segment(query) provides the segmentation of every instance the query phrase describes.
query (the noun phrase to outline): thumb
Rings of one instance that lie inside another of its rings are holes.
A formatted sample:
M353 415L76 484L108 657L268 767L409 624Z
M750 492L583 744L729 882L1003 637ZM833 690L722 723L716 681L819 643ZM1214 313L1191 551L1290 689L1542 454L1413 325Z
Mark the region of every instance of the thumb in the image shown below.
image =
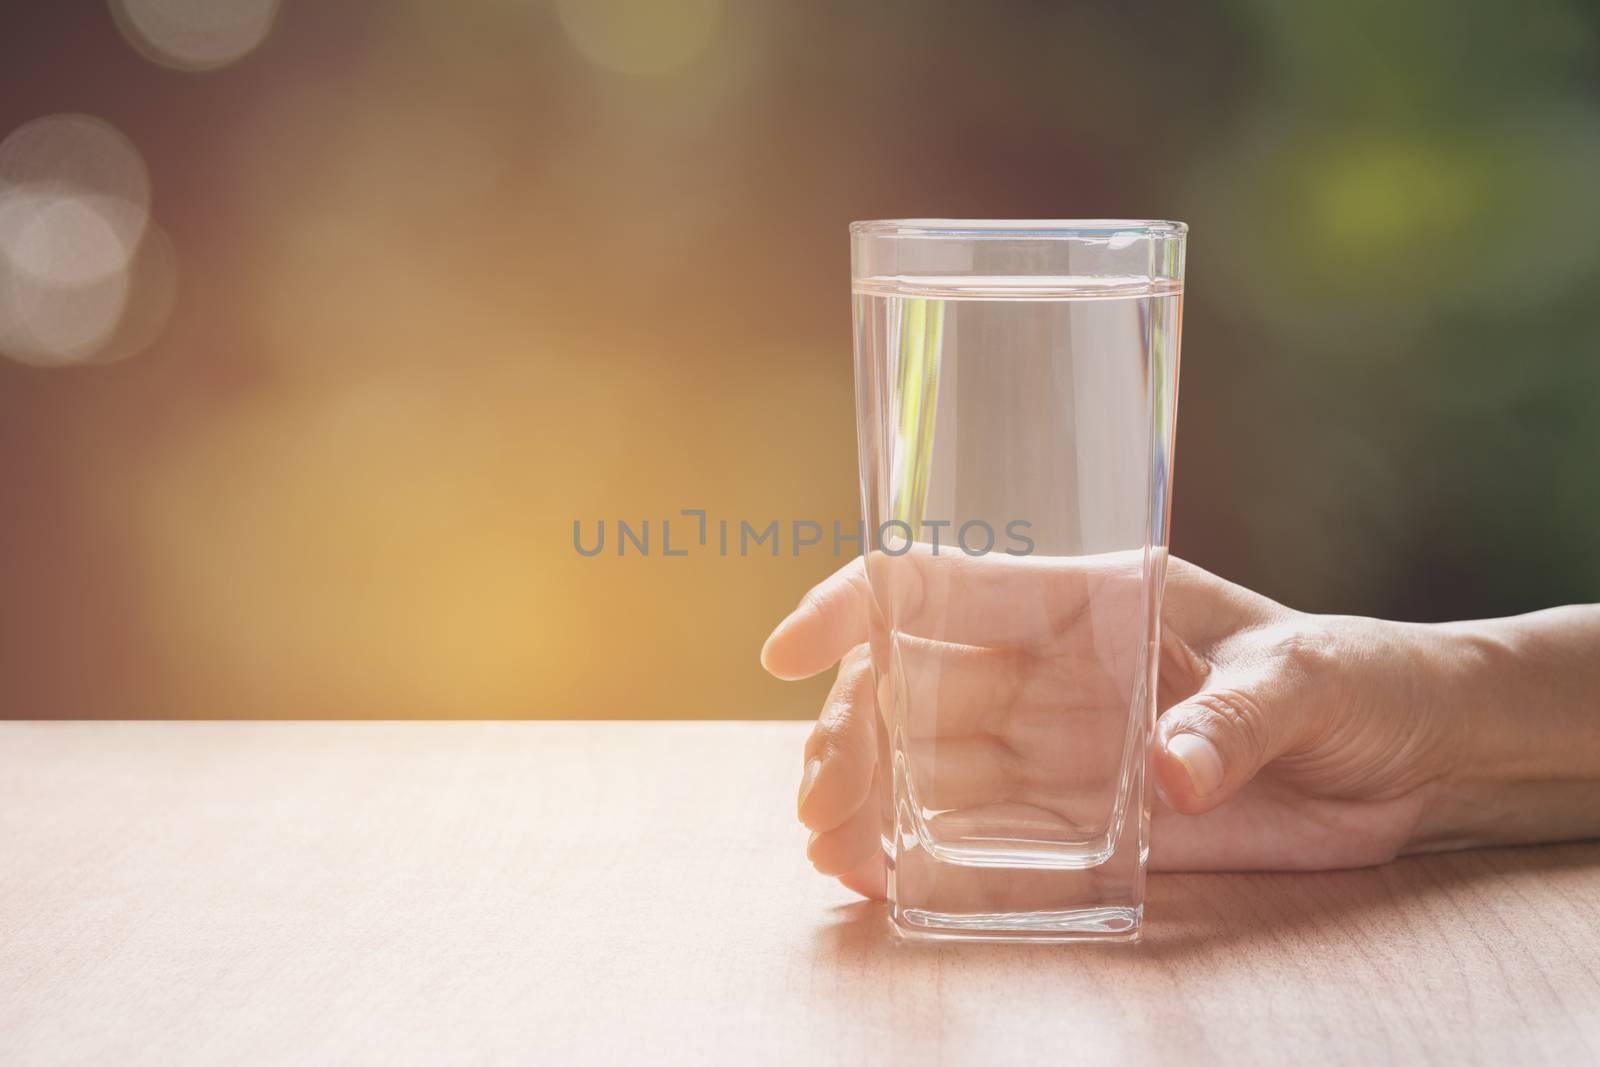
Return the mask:
M1293 746L1301 738L1304 701L1289 680L1281 676L1259 676L1230 685L1224 678L1171 708L1158 720L1151 764L1157 789L1168 806L1183 814L1200 814L1219 806L1239 791L1267 764Z

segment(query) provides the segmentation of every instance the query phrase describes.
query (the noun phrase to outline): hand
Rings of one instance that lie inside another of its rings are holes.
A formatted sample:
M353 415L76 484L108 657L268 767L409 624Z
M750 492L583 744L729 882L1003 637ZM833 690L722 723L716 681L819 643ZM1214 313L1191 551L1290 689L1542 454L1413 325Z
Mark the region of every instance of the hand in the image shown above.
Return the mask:
M1415 837L1434 785L1455 765L1455 736L1427 700L1448 657L1425 629L1366 619L1301 614L1173 558L1167 565L1156 732L1150 761L1159 801L1153 814L1151 864L1156 869L1317 869L1367 865L1389 860ZM1037 813L1061 808L1048 783L1061 780L1062 737L1093 738L1091 718L1065 719L1111 684L1098 663L1082 605L1112 580L1081 559L910 555L897 559L921 588L960 589L959 632L911 638L909 655L940 656L940 722L962 717L962 692L971 698L951 789L1025 803ZM870 897L884 894L880 745L867 621L874 602L859 558L814 588L765 643L761 662L780 679L803 679L840 662L837 678L806 748L798 816L814 832L807 853L819 871ZM1047 625L1017 622L1017 605L1041 601L1052 605ZM918 620L901 611L898 626L916 635Z

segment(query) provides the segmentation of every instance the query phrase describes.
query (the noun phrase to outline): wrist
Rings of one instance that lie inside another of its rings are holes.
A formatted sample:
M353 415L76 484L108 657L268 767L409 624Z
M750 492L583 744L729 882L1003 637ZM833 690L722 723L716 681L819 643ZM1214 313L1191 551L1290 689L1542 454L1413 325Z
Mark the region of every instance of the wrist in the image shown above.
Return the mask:
M1431 740L1429 765L1418 793L1422 801L1417 821L1403 851L1414 852L1469 848L1493 843L1497 837L1495 796L1505 784L1500 777L1506 769L1489 757L1506 725L1499 718L1494 690L1508 654L1492 637L1452 625L1388 623L1394 638L1412 667L1409 694L1413 706L1390 708L1394 715L1416 715L1424 721Z
M1403 627L1428 680L1427 715L1439 740L1437 773L1423 790L1424 804L1407 851L1425 851L1570 839L1597 833L1596 813L1600 811L1600 772L1593 716L1573 715L1576 704L1570 691L1570 664L1543 645L1539 628L1527 618Z

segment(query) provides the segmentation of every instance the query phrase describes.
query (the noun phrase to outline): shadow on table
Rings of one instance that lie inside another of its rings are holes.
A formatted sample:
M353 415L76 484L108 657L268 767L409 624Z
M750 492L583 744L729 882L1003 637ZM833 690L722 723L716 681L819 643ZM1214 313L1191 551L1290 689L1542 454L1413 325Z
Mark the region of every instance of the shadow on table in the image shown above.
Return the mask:
M1153 874L1148 883L1146 937L1136 945L1085 945L1081 948L1126 961L1176 961L1273 942L1314 940L1318 930L1347 938L1352 928L1381 939L1425 939L1430 928L1493 904L1487 898L1509 882L1524 880L1543 886L1564 873L1584 873L1600 867L1600 843L1493 849L1402 858L1380 867L1342 871L1287 873ZM1062 945L997 942L902 942L891 934L884 902L865 900L832 908L831 920L817 931L817 954L839 960L960 952L965 959L1028 957L1037 953L1059 953ZM1439 911L1440 898L1450 901L1447 915Z

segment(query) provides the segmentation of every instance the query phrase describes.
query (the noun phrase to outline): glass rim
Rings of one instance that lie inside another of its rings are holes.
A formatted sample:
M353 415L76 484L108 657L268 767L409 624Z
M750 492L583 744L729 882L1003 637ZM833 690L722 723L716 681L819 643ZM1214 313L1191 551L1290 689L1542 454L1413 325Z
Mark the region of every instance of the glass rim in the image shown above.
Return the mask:
M1055 239L1100 239L1119 236L1158 238L1184 238L1189 226L1180 221L1137 219L1070 219L1048 220L960 219L918 218L852 221L848 227L853 236L980 240Z

